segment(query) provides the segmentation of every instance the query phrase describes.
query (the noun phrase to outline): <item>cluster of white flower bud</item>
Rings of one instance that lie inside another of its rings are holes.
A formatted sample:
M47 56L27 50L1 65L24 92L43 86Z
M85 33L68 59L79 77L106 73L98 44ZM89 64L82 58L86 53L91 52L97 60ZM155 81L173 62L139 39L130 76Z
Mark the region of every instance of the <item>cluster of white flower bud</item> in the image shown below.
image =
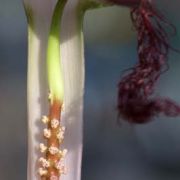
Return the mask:
M38 172L40 176L45 176L49 173L48 172L47 170L43 168L39 168Z
M65 127L63 126L59 128L59 133L58 131L57 138L58 138L60 142L64 139Z
M51 180L57 180L59 179L58 176L53 175L49 173L48 169L51 167L54 167L59 173L59 175L64 174L66 174L66 169L63 162L65 157L67 153L67 149L60 150L58 147L51 145L47 147L47 146L42 143L40 143L39 148L41 153L45 153L45 157L40 157L39 159L40 167L38 171L40 176L43 177L47 177ZM44 138L48 141L54 136L53 133L56 132L56 137L59 141L60 144L64 138L65 128L64 126L60 126L60 124L59 120L55 118L53 119L49 119L49 117L45 116L43 116L41 120L42 122L48 126L48 128L46 128L43 130L43 134ZM47 160L46 156L48 153L52 156L56 156L56 160L54 161L48 158ZM57 160L58 159L60 160Z
M51 127L54 129L56 129L60 124L58 119L52 119L51 122Z
M51 130L46 128L43 130L44 137L48 139L49 138L51 137Z
M44 158L42 157L38 159L40 160L39 161L41 165L43 168L47 168L50 167L50 162Z
M42 119L41 119L44 124L47 124L49 122L49 118L47 116L43 116Z
M40 143L39 148L41 153L45 153L47 151L47 147L42 143Z
M67 170L63 162L64 161L64 157L65 157L67 153L67 149L65 149L62 151L58 150L58 151L54 149L55 151L53 151L53 155L56 152L56 154L59 153L60 159L60 160L55 162L51 162L45 158L43 157L39 158L39 162L41 166L39 169L39 171L38 171L40 176L47 176L48 174L48 168L52 166L58 170L60 175L68 173L67 172Z

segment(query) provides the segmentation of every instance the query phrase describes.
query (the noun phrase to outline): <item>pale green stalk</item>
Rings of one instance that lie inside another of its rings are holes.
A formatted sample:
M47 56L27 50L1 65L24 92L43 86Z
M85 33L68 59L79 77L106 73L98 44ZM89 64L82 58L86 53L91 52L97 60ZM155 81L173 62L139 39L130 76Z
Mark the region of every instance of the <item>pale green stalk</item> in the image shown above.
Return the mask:
M65 4L66 4L67 0L58 0L57 5L56 5L52 19L49 35L48 39L47 56L47 66L48 78L49 90L51 94L53 99L60 100L61 104L63 102L64 92L64 86L62 69L61 65L60 50L60 37L59 35L62 28L61 25L61 21L64 8Z

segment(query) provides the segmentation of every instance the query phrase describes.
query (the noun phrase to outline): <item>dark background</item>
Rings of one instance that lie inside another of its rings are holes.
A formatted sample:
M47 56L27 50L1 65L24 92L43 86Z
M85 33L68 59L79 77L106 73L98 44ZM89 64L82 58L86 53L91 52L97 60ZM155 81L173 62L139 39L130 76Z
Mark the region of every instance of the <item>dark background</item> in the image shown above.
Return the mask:
M84 148L82 174L82 180L120 180L176 180L180 179L180 118L171 118L159 117L154 121L145 125L139 125L135 126L123 122L119 127L116 122L117 118L116 105L117 84L123 69L133 66L137 60L136 49L136 35L133 31L129 15L129 10L125 8L106 8L99 10L95 10L87 13L85 20L85 46L86 68L86 82L84 112ZM26 180L26 174L27 138L26 97L27 43L26 20L21 0L0 0L0 124L0 180ZM180 55L171 51L169 58L170 70L162 76L157 86L156 93L162 95L166 95L180 102L180 81L179 79ZM177 28L177 35L172 38L172 45L180 50L180 8L180 2L176 0L171 1L167 0L162 0L158 2L158 6Z

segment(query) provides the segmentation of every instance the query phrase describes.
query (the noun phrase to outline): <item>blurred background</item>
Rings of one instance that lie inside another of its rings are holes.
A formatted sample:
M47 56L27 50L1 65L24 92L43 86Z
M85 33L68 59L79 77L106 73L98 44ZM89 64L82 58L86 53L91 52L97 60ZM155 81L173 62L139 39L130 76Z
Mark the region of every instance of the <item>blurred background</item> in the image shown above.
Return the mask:
M144 125L132 125L121 121L121 126L117 124L116 100L117 92L117 84L119 81L122 70L131 67L135 64L137 59L136 48L136 36L131 23L128 9L111 7L98 10L89 11L86 15L84 25L85 37L86 78L84 117L84 148L82 172L82 180L107 180L111 179L116 180L180 180L180 118L173 118L159 117L154 121ZM27 43L26 20L21 0L0 0L0 102L0 119L1 123L0 128L0 180L25 180L26 178L27 134L26 123L26 97ZM157 94L168 96L180 103L180 87L179 78L180 54L171 51L169 58L170 70L161 77L156 90ZM176 0L171 1L167 0L159 0L157 5L177 28L177 35L172 38L172 46L180 49L180 2Z

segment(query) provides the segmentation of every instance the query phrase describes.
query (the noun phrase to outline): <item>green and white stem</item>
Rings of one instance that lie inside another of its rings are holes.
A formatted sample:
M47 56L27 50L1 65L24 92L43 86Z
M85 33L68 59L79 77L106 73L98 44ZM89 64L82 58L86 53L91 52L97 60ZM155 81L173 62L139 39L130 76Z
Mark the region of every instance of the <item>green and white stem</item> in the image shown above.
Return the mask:
M58 1L54 9L49 32L47 47L47 67L48 85L50 93L49 96L49 115L41 119L47 127L43 130L44 137L46 141L46 145L40 142L40 150L43 154L43 156L39 158L40 167L39 170L39 174L42 180L58 180L61 175L66 173L65 167L63 163L65 156L67 152L67 149L63 149L61 148L64 138L65 127L62 125L61 118L61 114L64 97L64 83L62 69L61 65L60 50L60 37L59 37L61 26L61 21L64 8L65 4L66 4L67 0L58 0Z

